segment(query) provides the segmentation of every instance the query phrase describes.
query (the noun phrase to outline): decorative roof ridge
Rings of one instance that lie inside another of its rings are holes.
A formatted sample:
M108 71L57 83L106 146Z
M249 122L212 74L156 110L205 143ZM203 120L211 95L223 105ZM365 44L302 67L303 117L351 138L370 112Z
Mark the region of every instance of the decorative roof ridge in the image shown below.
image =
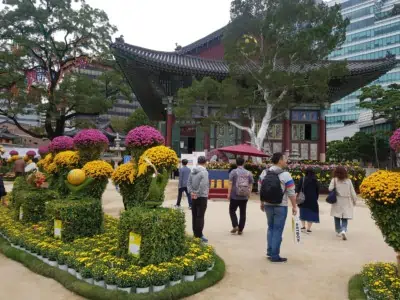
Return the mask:
M211 41L212 40L222 37L224 32L226 29L227 25L226 25L221 28L196 41L190 44L183 47L179 50L177 52L182 54L186 54L203 45Z

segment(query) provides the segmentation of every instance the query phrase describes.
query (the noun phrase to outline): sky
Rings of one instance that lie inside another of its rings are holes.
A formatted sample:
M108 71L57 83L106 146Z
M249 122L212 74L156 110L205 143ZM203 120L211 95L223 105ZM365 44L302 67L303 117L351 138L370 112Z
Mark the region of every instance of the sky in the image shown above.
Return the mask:
M230 15L229 13L231 0L119 0L85 0L90 6L105 10L112 24L116 26L119 31L117 36L123 35L126 43L156 50L167 51L173 51L175 48L175 43L184 46L193 42L226 25L229 21Z

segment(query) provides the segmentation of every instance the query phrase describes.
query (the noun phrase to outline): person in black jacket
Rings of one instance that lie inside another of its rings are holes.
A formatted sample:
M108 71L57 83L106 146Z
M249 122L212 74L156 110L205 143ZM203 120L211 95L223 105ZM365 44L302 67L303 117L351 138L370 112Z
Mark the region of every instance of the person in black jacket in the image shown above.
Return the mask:
M2 176L0 176L0 198L7 195L7 192L6 192Z
M319 223L319 207L318 203L319 193L319 183L312 168L308 168L306 171L306 175L302 178L300 180L296 187L296 193L304 192L305 198L305 202L299 205L300 211L300 219L302 222L302 231L306 231L309 235L312 232L311 229L313 223ZM305 227L307 222L307 228Z

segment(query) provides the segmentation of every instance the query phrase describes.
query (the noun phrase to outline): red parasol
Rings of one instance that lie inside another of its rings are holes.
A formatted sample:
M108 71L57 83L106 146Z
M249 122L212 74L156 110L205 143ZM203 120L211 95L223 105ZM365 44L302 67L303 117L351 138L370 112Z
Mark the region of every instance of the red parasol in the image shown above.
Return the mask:
M242 155L258 157L268 157L269 155L248 144L241 144L239 145L229 146L217 149L218 151L225 152L238 155Z

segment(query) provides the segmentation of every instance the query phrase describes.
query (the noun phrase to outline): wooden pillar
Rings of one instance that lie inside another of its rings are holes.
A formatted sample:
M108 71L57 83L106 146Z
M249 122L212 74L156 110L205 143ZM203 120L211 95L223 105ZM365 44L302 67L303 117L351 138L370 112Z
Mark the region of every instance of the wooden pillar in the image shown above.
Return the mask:
M166 105L167 116L166 123L166 143L165 143L167 147L172 147L172 131L174 122L173 109L173 97L167 97L164 102Z
M322 110L320 114L319 127L319 158L321 162L325 162L326 160L326 127L325 114Z
M204 148L206 151L210 151L210 128L206 128L204 132Z
M291 150L291 127L290 116L290 112L287 112L283 122L283 145L282 150L286 157L289 157Z

